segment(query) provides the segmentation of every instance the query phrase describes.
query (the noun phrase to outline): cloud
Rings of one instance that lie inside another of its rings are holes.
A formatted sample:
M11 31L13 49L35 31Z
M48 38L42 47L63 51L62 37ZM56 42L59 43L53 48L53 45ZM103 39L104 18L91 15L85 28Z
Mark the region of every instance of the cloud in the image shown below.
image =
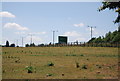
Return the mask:
M83 42L85 42L87 39L83 37L79 37L74 40L77 40Z
M37 35L46 34L46 32L32 32L28 34L36 34Z
M12 13L5 11L4 12L0 12L0 17L4 17L15 18L15 14L14 16Z
M41 39L41 38L37 36L34 36L32 37L34 41L43 41L43 39Z
M26 34L26 32L15 32L15 34L21 35L22 34Z
M78 24L73 24L73 26L78 27L83 27L85 25L82 23Z
M81 36L80 33L76 32L77 31L74 31L70 32L65 32L64 34L65 36L69 36L74 37Z
M44 41L41 37L37 36L34 36L33 34L32 39L32 43L40 43ZM25 41L26 43L31 42L31 36L27 36L25 39Z
M13 32L16 34L20 35L20 34L33 35L42 35L47 33L45 32L33 32L29 33L24 31L21 31L17 32Z
M68 36L70 42L75 42L76 41L83 42L87 41L86 36L84 33L80 33L76 31L68 31L70 32L66 32L61 36Z
M4 28L10 29L23 30L30 30L26 27L24 27L16 23L6 23L4 26Z

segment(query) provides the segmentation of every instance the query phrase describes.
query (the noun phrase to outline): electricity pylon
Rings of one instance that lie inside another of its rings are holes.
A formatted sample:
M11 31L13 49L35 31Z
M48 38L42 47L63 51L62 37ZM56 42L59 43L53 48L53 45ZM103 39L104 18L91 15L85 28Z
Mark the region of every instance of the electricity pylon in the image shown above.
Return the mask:
M91 38L92 40L92 36L93 30L91 29L96 28L96 26L87 26L90 27L91 31Z

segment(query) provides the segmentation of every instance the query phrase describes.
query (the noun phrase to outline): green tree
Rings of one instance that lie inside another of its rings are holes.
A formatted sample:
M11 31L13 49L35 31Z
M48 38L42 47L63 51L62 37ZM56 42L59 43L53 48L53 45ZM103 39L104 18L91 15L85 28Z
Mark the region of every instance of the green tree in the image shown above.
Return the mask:
M29 44L24 45L27 47L29 47Z
M15 47L15 44L11 44L10 47Z
M89 40L88 43L93 43L96 39L97 38L93 38Z
M110 32L110 30L107 34L106 32L105 38L103 35L102 37L100 36L97 38L93 38L87 42L90 43L103 43L101 42L113 43L120 42L120 32L116 30L114 32Z
M113 40L116 36L118 33L117 29L116 32L115 30L112 34L111 32L111 42L115 42Z
M104 2L102 2L102 6L99 8L99 12L100 11L104 10L108 8L109 10L113 10L118 13L118 15L115 21L113 22L115 23L119 23L120 21L120 1L118 2L111 2L108 0L104 0Z
M111 40L111 32L109 31L110 32L106 33L104 41L106 42L110 42Z
M6 47L9 47L9 41L6 41Z
M120 33L118 31L117 33L112 40L112 43L119 42L120 42Z
M35 44L33 43L29 45L31 46L29 47L35 47Z
M95 43L99 43L102 42L101 36L99 36L95 41Z

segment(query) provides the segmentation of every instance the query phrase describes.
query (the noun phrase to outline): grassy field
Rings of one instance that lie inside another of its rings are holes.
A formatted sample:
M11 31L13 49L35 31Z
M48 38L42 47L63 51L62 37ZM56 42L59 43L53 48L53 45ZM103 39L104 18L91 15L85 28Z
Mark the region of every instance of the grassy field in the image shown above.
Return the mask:
M17 48L9 47L3 47L2 50L2 61L3 65L2 68L3 74L2 74L3 79L117 79L118 77L118 48L99 47L27 47L23 48L21 47ZM32 72L33 73L28 73L28 71Z

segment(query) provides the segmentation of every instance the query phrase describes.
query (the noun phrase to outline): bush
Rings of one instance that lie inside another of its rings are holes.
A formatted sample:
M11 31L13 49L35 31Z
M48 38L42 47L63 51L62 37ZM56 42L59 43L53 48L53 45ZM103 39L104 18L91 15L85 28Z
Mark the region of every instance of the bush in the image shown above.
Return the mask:
M29 73L33 73L33 67L31 66L26 66L25 70L26 68L28 72Z
M75 67L78 68L80 67L78 62L77 61Z
M16 59L15 62L16 63L20 63L20 59Z
M10 47L15 47L15 44L11 44Z
M83 69L87 69L87 65L83 65L82 68Z
M65 56L78 56L75 54L68 54L70 55L66 54Z
M84 56L82 53L80 56Z
M46 65L50 66L54 66L55 65L51 62Z
M49 73L45 75L48 76L46 77L54 75L50 73Z

